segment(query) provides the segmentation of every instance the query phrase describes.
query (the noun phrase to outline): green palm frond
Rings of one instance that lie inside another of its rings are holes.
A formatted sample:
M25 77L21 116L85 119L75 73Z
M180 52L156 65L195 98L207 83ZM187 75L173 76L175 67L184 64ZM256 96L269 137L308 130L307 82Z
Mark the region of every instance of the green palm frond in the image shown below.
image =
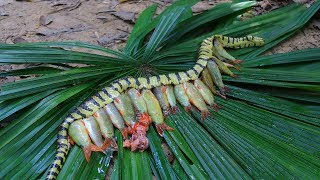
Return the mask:
M207 36L217 34L232 36L243 36L249 34L263 37L266 41L266 46L234 50L230 50L231 54L244 61L241 66L241 71L236 72L239 78L222 77L230 90L227 100L215 97L221 108L202 121L200 113L195 110L187 113L181 106L178 114L166 116L166 123L176 130L164 133L164 138L159 137L152 125L148 132L151 147L144 152L132 152L122 147L122 137L119 131L115 131L119 148L117 152L93 153L90 162L86 162L81 148L73 146L58 178L103 179L108 170L111 160L115 159L110 179L150 179L154 176L158 179L199 179L226 178L230 179L271 178L284 178L317 179L320 175L320 75L318 71L320 67L320 47L281 54L260 55L297 32L320 8L320 2L316 1L308 8L303 5L293 4L269 13L244 21L236 21L235 17L257 3L253 1L245 1L221 4L203 13L192 16L191 7L198 1L194 0L178 0L154 19L155 5L148 7L139 17L123 51L115 51L98 46L79 42L53 42L18 44L12 45L0 44L0 64L30 64L38 66L20 70L13 70L0 74L0 76L37 75L36 77L2 85L0 96L0 123L5 124L0 130L0 179L43 179L54 157L58 127L69 112L87 98L112 81L127 76L136 76L183 71L194 65L200 43ZM175 157L174 162L169 162L161 146L163 142L167 143ZM76 68L73 63L85 65Z

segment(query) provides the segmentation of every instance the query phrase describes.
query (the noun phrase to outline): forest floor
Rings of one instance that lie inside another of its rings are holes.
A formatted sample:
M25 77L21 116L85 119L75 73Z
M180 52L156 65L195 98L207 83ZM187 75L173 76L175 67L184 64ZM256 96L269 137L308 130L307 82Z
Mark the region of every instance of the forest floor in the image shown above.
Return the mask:
M120 4L118 0L29 0L25 1L7 0L0 0L0 43L40 42L49 41L80 41L103 46L114 49L121 49L124 45L139 14L147 7L153 4L158 4L157 14L170 5L172 0L140 0L138 1L130 0ZM292 51L300 49L320 47L320 15L318 13L309 24L289 39L271 50L267 53L279 53ZM211 8L217 3L228 2L228 0L209 0L201 1L193 7L193 12L198 13ZM27 65L5 65L0 67L0 71L6 71L12 69L18 69L25 68ZM0 77L0 85L6 82L10 82L18 80L26 77L8 77L4 78ZM273 1L269 0L275 9L279 5L279 1L275 0ZM291 0L284 1L285 4Z

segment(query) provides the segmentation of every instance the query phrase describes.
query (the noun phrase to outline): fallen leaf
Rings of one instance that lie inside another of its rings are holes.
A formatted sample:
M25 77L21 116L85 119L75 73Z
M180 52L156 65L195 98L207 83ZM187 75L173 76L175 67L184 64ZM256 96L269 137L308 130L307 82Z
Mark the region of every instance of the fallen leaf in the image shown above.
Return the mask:
M65 10L71 11L78 8L82 3L80 0L55 0L51 2L51 6L55 7L64 6L49 13L54 13Z
M128 33L122 32L120 32L120 33L116 35L114 34L109 34L111 33L104 35L97 40L100 45L105 46L109 44L113 43L117 40L124 40L122 41L126 40L126 39L128 35Z
M119 26L121 27L117 27L117 30L124 31L122 32L130 33L131 31L130 27L128 26Z
M121 11L116 12L110 13L113 15L125 21L128 21L133 23L135 20L135 13L131 12Z
M42 26L38 28L36 32L36 35L49 36L53 35L58 33L58 30L49 28L44 26Z
M51 16L47 16L41 15L39 19L39 21L40 25L41 25L45 26L51 23L52 21L53 23L53 18Z
M5 12L0 12L0 16L9 16L9 13Z
M104 21L102 22L107 22L108 21L108 17L106 16L97 16L97 19Z
M164 1L156 0L148 0L151 2L157 4L161 6L166 6L166 3L162 2Z
M49 3L51 3L51 6L63 6L71 4L74 4L74 1L79 1L77 0L53 0Z
M12 69L12 66L10 65L1 65L0 67L0 71L7 71Z
M10 76L8 77L7 78L8 82L15 82L15 81L20 79L20 77L16 76L14 77Z
M111 9L103 9L105 10L100 10L95 14L104 13L115 12L115 10Z
M120 4L118 0L111 0L111 3L109 7L111 9L113 9ZM108 1L109 4L110 2L110 0L106 0Z
M27 43L28 41L21 37L17 37L12 40L14 44L21 43Z
M207 10L212 6L209 6L207 2L201 2L203 1L199 2L192 7L192 12L197 13L199 13Z
M49 28L45 26L42 26L37 29L36 33L37 35L50 36L59 34L64 33L78 32L81 31L86 30L91 28L89 27L87 27L81 24L77 24L77 25L69 27L67 27L59 29L55 29Z
M172 3L172 0L161 0L162 2L167 3Z

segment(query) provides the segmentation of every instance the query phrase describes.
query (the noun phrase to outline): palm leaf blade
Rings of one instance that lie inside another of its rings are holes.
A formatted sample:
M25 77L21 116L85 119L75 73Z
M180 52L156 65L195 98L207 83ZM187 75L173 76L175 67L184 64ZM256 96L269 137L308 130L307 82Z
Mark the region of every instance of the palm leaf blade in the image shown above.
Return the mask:
M179 115L176 119L175 123L191 148L199 160L200 160L201 164L210 177L222 178L223 177L243 178L248 177L247 173L234 161L231 158L215 141L211 138L207 134L190 116L183 112L183 115Z

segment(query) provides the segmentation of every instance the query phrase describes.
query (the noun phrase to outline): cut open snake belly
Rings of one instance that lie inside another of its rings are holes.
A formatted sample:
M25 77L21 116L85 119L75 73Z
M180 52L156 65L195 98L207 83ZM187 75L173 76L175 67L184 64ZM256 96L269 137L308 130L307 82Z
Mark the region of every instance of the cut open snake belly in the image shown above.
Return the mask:
M104 152L109 148L117 149L117 144L114 138L114 128L119 129L124 139L123 146L129 148L133 151L143 151L149 147L149 141L146 135L150 124L154 124L160 136L162 136L164 130L174 130L164 122L164 115L177 112L177 102L181 104L187 111L194 105L196 109L200 110L203 118L209 114L207 105L213 107L216 111L219 107L214 101L214 95L218 95L225 98L226 88L222 80L221 72L231 76L236 77L227 67L235 67L241 61L234 58L223 49L224 47L233 48L239 48L255 46L262 46L264 43L262 38L251 36L247 36L240 38L232 38L219 35L215 35L205 39L201 44L199 51L199 57L194 66L187 71L146 77L141 77L137 78L129 77L117 80L94 95L72 111L63 122L58 133L57 145L58 145L54 161L50 167L47 177L47 179L55 179L62 168L70 148L72 141L83 149L87 161L89 161L92 150ZM214 87L217 86L219 90Z

